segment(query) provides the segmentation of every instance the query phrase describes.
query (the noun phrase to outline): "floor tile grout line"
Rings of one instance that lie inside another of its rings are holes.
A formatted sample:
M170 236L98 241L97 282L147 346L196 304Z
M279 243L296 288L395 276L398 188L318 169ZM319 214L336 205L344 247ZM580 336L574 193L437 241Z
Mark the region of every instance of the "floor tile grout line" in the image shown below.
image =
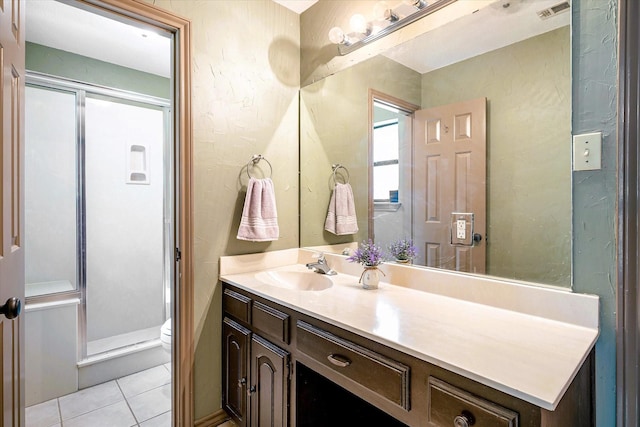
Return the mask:
M56 404L58 411L58 419L61 427L63 426L62 415L61 407L59 398L56 398Z
M129 397L126 396L123 387L119 380L125 377L120 377L100 384L106 384L111 381L114 381L117 388L120 393L122 399L112 403L113 404L124 401L136 424L131 427L139 427L141 424L149 420L139 421L132 408L129 400L148 392L159 389L168 385L171 384L172 378L169 381L146 390ZM68 422L77 418L105 408L111 405L101 406L85 413L77 415L65 420L63 419L62 408L61 409L62 403L60 397L54 398L58 417L58 421L50 426L51 427L59 423L61 427L68 423ZM171 368L167 366L167 362L157 366L163 366L166 371L171 374ZM156 415L152 418L166 414L162 413ZM76 393L87 389L80 389L74 393ZM152 370L156 368L148 368ZM166 412L171 412L171 409Z
M125 403L131 414L136 423L136 426L139 426L140 422L137 417L130 404L129 399L125 394L118 380L120 379L116 379L116 383L122 394L124 398Z

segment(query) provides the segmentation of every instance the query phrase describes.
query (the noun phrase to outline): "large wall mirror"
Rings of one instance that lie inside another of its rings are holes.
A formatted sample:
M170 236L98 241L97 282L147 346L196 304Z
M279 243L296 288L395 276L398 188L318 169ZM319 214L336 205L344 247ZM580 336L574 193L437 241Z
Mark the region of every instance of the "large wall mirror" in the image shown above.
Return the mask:
M416 264L565 287L571 287L572 204L571 199L571 10L539 16L540 10L549 10L560 1L499 1L301 88L300 111L301 225L300 246L309 247L357 242L372 238L383 248L396 239L411 238L418 250ZM328 206L335 183L348 181L352 188L358 232L338 235L324 229ZM484 146L456 149L447 157L430 146L446 144L446 137L455 143L465 139L484 138ZM440 223L440 240L426 236L425 224ZM483 163L481 172L472 174L470 163ZM469 228L471 215L458 217L451 213L473 213L474 229ZM472 265L467 262L470 256L480 261ZM470 200L484 199L471 207ZM463 230L467 239L456 239ZM344 166L333 174L334 165ZM455 229L462 224L468 228Z

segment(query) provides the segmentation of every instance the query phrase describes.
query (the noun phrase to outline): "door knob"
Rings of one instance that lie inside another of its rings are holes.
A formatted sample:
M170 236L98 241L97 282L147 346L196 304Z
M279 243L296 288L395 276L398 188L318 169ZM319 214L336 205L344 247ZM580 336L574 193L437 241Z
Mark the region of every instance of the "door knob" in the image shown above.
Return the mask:
M14 297L8 299L4 305L0 306L0 314L4 314L7 319L13 319L20 315L21 309L21 303L20 299Z

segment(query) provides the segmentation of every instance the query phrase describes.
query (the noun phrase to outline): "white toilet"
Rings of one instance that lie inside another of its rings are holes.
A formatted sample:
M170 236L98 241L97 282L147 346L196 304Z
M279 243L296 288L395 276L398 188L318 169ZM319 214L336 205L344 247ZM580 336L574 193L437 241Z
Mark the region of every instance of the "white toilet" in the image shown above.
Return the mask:
M162 346L167 352L171 353L172 341L172 332L171 317L164 322L161 328L160 338Z

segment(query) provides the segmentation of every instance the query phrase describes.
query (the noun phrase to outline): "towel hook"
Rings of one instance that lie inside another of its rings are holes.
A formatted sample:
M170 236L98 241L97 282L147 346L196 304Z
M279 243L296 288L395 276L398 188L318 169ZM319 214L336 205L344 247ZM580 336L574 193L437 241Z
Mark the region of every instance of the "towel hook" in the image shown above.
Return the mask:
M254 154L251 158L247 164L247 174L249 178L253 178L250 173L249 171L250 167L255 166L260 160L264 160L268 165L270 169L270 173L269 177L270 179L273 173L273 169L271 164L263 155L259 154Z
M350 181L350 177L348 169L344 166L340 164L333 164L332 167L332 171L334 183L336 184L338 183L337 178L337 172L339 169L343 169L346 173L346 179L344 183L344 184L348 184Z

